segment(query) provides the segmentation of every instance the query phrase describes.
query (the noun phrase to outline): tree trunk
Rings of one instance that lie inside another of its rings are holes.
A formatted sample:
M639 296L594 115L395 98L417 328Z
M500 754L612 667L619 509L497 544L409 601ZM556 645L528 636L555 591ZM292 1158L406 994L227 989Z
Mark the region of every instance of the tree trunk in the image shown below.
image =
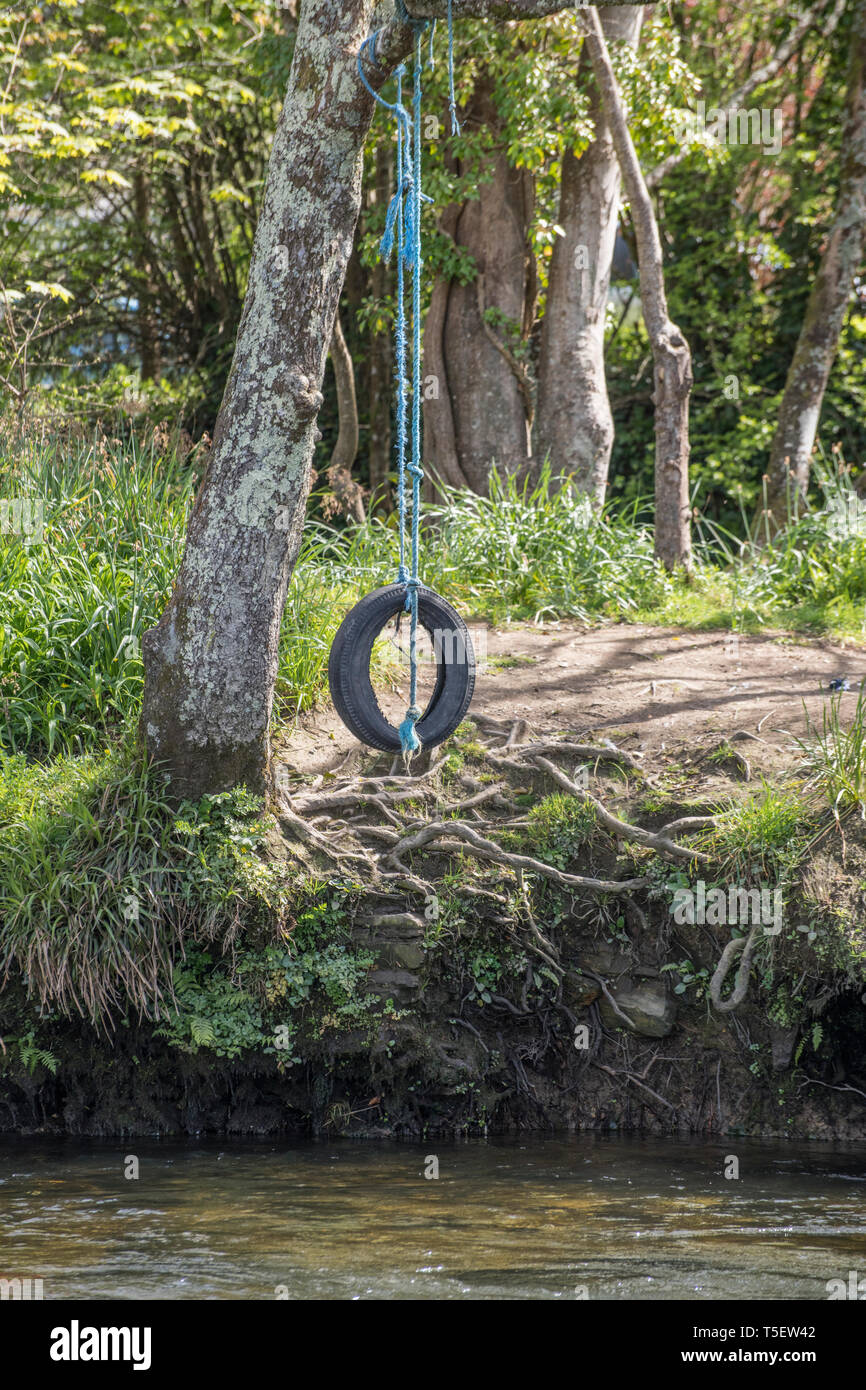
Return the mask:
M330 355L334 373L338 412L338 435L327 471L327 477L342 511L360 523L366 521L362 487L352 475L352 469L358 452L359 428L354 367L337 311L335 315L330 350Z
M380 332L371 332L369 337L368 356L369 479L371 509L387 512L392 511L393 503L388 478L392 470L391 447L392 374L391 365L393 348L387 334ZM370 195L370 201L387 208L393 176L393 157L391 147L380 140L376 147L376 166L375 183ZM387 269L382 259L377 259L370 272L371 293L376 301L384 301L387 293Z
M148 752L171 775L173 796L191 798L243 783L259 793L268 789L269 725L277 666L279 628L289 577L298 551L309 483L323 370L360 204L362 154L373 102L356 77L356 54L368 31L374 0L310 0L303 8L285 104L276 130L232 367L216 426L208 471L191 518L184 558L166 612L144 639L145 683L141 728Z
M621 176L613 142L596 84L590 80L590 114L596 135L579 159L568 149L563 158L558 221L565 234L554 241L538 364L538 402L533 451L538 461L549 455L554 476L571 475L580 490L590 495L599 506L604 502L614 430L605 377L604 346L607 300L620 203ZM642 19L641 7L629 9L603 9L599 11L605 35L636 46Z
M155 316L151 254L149 231L151 211L150 185L147 176L141 171L136 171L134 178L134 201L136 221L136 264L139 307L138 312L141 370L142 380L153 380L159 377L160 371L159 340Z
M534 308L536 293L534 266L527 237L533 206L533 180L528 171L512 169L503 150L495 156L476 197L457 208L448 209L441 223L458 245L470 252L477 266L477 278L469 284L440 280L435 284L425 337L425 423L430 423L425 454L432 468L444 481L486 493L492 463L508 475L525 469L530 452L531 390L520 352ZM466 129L482 123L494 131L499 119L489 91L480 84L462 122Z
M423 407L424 451L427 468L424 485L426 500L433 500L437 494L436 484L440 481L454 488L469 488L469 483L458 461L453 408L443 339L445 322L451 290L451 281L440 277L434 284L424 326L423 347L423 372L424 392ZM460 208L456 203L445 208L439 220L440 229L449 237L454 238Z
M836 352L855 277L862 263L866 233L866 0L860 0L854 12L845 124L842 135L840 180L835 217L808 302L805 317L788 374L771 451L766 513L755 518L758 538L783 526L807 494L811 459L823 398Z
M689 397L693 379L690 350L682 332L669 318L664 283L662 248L653 206L629 131L623 104L610 61L598 15L594 9L578 9L585 30L593 69L620 166L634 226L638 254L642 310L653 354L655 426L655 551L668 570L691 564L690 519L688 476L689 438Z

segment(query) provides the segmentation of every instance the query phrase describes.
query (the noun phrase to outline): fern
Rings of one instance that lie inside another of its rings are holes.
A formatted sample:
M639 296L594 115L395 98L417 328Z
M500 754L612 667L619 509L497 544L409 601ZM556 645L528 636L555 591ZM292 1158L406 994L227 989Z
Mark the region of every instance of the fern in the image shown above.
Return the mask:
M216 1031L211 1021L200 1016L194 1016L188 1021L192 1040L196 1046L211 1047L216 1044Z
M33 1029L27 1036L18 1040L18 1049L21 1063L32 1076L40 1065L54 1076L59 1066L58 1058L50 1051L40 1047L36 1044Z

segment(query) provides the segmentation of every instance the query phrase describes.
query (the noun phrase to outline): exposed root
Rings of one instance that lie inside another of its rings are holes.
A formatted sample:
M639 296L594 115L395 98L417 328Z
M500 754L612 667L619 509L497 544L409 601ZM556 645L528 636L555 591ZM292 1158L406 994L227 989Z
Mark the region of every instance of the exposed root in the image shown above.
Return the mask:
M709 991L712 1002L718 1012L729 1012L737 1008L745 999L748 992L751 961L761 927L760 924L755 924L747 938L737 938L728 943L723 952L718 965L710 982ZM742 953L742 958L735 979L734 988L728 998L722 1000L721 991L734 960Z
M513 868L536 873L548 878L562 887L616 893L635 890L645 886L648 881L644 878L619 880L601 879L566 873L540 860L524 855L510 853L502 849L494 842L479 835L474 827L464 822L453 820L437 820L428 824L413 834L404 836L394 848L388 858L393 866L400 867L400 856L426 846L431 850L458 852L464 843L470 845L479 857ZM442 839L446 836L457 838Z
M531 873L573 893L623 896L639 922L644 917L631 895L648 885L646 877L593 876L566 871L530 854L511 851L499 843L503 834L526 828L532 823L516 804L515 795L530 792L532 775L543 775L594 810L600 824L621 843L631 843L678 861L709 863L708 855L678 843L675 837L714 824L713 817L685 817L656 832L619 820L597 796L577 785L555 760L565 757L591 764L595 776L600 764L615 764L650 784L651 778L635 757L608 741L597 744L549 736L527 741L530 731L526 720L496 721L480 718L485 746L481 755L500 774L493 784L466 772L457 779L467 794L446 799L442 796L441 760L433 759L413 773L365 776L355 770L344 778L335 775L329 786L320 776L313 785L287 793L283 787L278 818L286 837L301 842L309 852L324 855L336 869L346 868L374 893L398 888L429 901L435 897L434 880L407 863L414 854L471 857L487 867L497 865L514 872L520 880L529 947L556 973L562 974L553 949L532 917L522 875ZM508 897L466 882L460 890L507 905Z
M599 800L580 788L559 769L546 758L534 754L533 761L561 786L583 802L593 807L600 822L617 837L648 847L671 857L689 859L701 863L711 863L709 856L692 848L681 846L662 833L654 833L620 820L607 810Z

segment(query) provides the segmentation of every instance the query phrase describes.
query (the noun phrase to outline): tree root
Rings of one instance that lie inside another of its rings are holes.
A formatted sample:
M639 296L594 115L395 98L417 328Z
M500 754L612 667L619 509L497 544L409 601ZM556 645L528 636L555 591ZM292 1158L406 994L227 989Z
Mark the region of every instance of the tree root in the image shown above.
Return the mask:
M445 801L437 776L442 763L433 761L422 771L404 775L366 776L356 773L324 786L322 778L290 795L282 788L279 817L284 834L331 861L337 872L342 865L371 889L399 887L430 902L437 895L432 882L407 867L406 857L418 851L441 855L469 855L485 864L513 870L522 882L524 872L541 877L570 892L617 895L633 905L639 921L645 918L629 895L649 885L646 877L613 878L570 873L529 854L507 851L498 841L501 835L530 825L513 800L517 790L528 792L527 774L541 773L594 811L600 824L620 842L630 842L680 862L707 863L710 857L677 842L676 837L714 824L713 817L684 817L655 832L620 820L594 795L578 786L552 759L565 756L594 764L615 763L651 784L650 775L633 756L609 741L597 744L548 736L526 742L530 731L525 720L495 721L481 717L478 722L485 728L483 758L501 774L493 784L466 774L459 779L468 795ZM559 974L555 951L533 920L524 884L521 889L532 950ZM489 897L505 905L508 897L466 884L467 893ZM407 803L420 809L417 818L406 817ZM508 772L520 774L522 781L501 776Z
M593 807L600 822L617 837L651 848L670 857L690 859L700 863L711 863L710 857L695 849L681 846L664 834L651 832L620 820L607 810L599 800L577 786L558 768L544 757L533 755L533 761L561 786L586 804Z
M709 991L712 1002L718 1012L729 1012L737 1008L745 999L748 992L751 961L761 927L760 924L755 924L747 938L735 938L726 945L709 985ZM742 958L735 979L734 988L726 1000L721 998L721 991L733 962L742 952Z
M548 864L529 856L510 853L502 849L494 842L479 835L476 828L464 822L453 820L438 820L429 823L415 833L403 837L394 847L388 857L389 862L396 867L402 867L399 856L426 846L430 851L451 852L462 850L464 844L471 846L480 857L516 869L521 869L547 877L562 887L605 892L621 893L644 887L649 880L642 878L619 880L601 879L565 873ZM443 835L456 838L442 839Z

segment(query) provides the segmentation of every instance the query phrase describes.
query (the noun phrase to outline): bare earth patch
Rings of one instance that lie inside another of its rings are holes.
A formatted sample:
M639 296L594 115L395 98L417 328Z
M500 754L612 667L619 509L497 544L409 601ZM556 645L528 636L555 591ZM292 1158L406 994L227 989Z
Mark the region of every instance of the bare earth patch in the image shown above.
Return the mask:
M486 633L486 662L480 670L471 712L501 721L525 719L532 737L566 731L581 736L609 737L635 752L675 754L683 748L695 753L731 739L747 758L754 776L791 765L790 733L802 736L806 727L804 708L812 721L820 723L831 679L847 676L851 689L841 697L843 714L856 703L860 682L866 678L866 650L822 639L808 640L783 636L735 636L728 632L704 632L621 624L590 630L562 624L539 628L528 626ZM327 703L303 717L278 749L278 759L292 772L314 776L364 758L364 751Z

